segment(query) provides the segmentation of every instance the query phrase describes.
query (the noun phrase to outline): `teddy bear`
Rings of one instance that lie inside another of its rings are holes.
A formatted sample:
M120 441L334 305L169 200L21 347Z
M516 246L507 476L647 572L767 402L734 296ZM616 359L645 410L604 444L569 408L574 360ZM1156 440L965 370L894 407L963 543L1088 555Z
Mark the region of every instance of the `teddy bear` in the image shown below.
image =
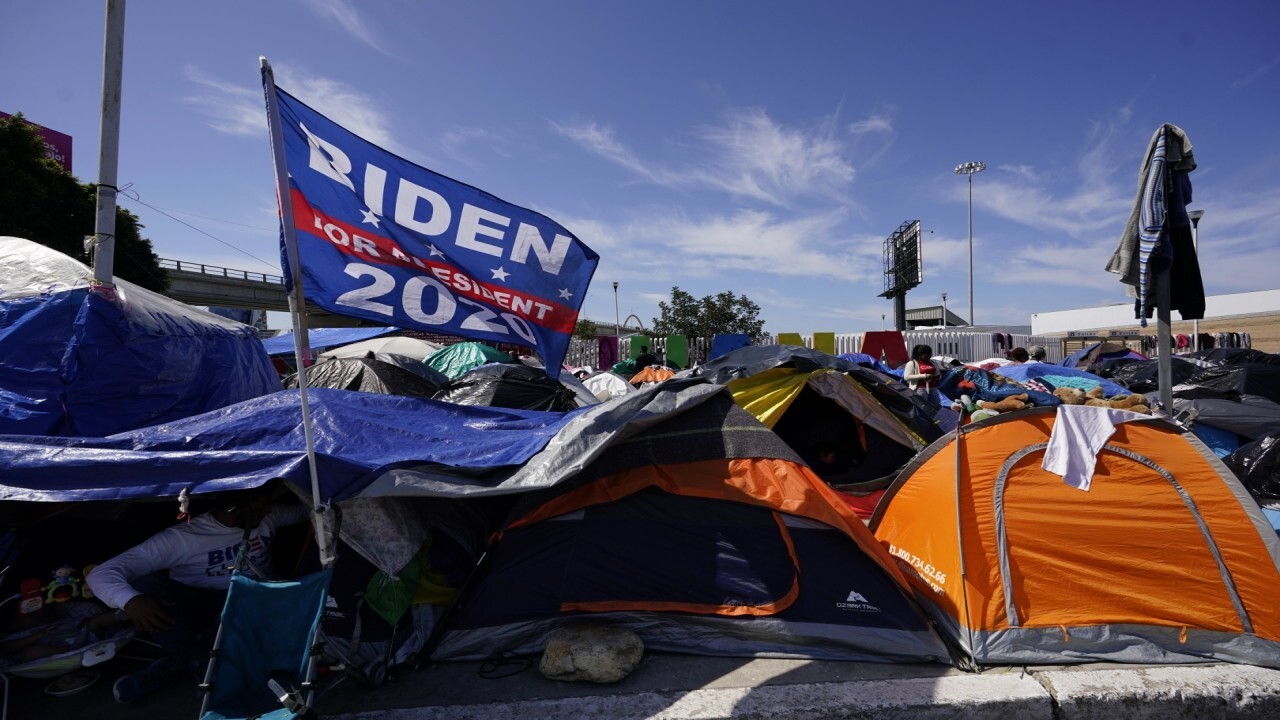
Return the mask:
M1027 407L1027 401L1029 397L1025 392L1020 394L1006 397L997 402L979 400L977 404L981 409L994 410L1001 413L1010 411L1019 410Z
M1056 387L1053 392L1055 396L1062 400L1063 404L1070 405L1082 405L1085 403L1086 395L1082 389L1074 387Z
M1110 408L1111 406L1107 400L1096 397L1087 397L1083 404L1086 406L1095 407Z
M1108 401L1111 408L1118 409L1124 409L1145 414L1150 414L1150 408L1146 404L1146 400L1144 396L1139 394L1132 394L1125 396L1115 396Z
M1098 399L1100 400L1105 399L1105 393L1101 385L1093 386L1086 394L1087 399Z
M1108 400L1110 407L1117 409L1127 409L1135 405L1145 404L1145 400L1144 396L1137 394L1121 396L1120 395L1114 396Z

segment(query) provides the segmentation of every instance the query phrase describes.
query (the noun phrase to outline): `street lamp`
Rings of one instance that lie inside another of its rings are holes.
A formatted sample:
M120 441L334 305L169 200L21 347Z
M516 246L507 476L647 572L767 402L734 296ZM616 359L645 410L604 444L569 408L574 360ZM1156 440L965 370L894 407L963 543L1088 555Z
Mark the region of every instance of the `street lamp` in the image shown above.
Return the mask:
M948 327L947 309L946 307L947 297L947 293L943 292L941 295L942 301L942 325L944 328Z
M968 279L969 285L969 317L968 322L970 326L975 325L974 306L973 263L973 243L972 182L974 174L985 170L985 162L966 162L955 167L956 174L968 175L968 255L969 275Z
M1188 212L1188 216L1191 221L1193 229L1193 248L1197 257L1198 263L1198 224L1204 213L1204 210L1192 210ZM1199 327L1199 319L1193 320L1193 349L1198 352L1201 348L1200 346Z
M620 339L621 334L620 331L620 324L618 306L618 291L619 283L613 280L612 285L615 297L615 336Z

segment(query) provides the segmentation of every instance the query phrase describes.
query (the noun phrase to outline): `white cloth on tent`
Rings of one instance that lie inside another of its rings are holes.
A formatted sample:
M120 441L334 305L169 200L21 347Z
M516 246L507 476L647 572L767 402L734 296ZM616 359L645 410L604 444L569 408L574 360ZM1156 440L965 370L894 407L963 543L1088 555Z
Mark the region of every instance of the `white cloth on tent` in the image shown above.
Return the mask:
M1082 405L1060 405L1042 463L1042 469L1063 477L1064 483L1084 491L1090 489L1098 454L1115 431L1116 425L1145 417L1133 411Z
M364 357L369 353L386 353L403 355L420 361L431 354L440 350L444 346L421 339L402 336L383 336L357 342L331 349L319 355L321 359L352 357Z

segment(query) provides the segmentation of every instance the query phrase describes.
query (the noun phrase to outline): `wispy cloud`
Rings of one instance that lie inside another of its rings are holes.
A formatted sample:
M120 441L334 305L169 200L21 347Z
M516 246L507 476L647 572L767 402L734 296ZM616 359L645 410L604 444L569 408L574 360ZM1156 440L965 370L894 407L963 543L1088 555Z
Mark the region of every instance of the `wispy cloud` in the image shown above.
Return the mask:
M860 168L869 168L875 166L878 161L889 152L898 136L894 128L893 117L896 110L891 106L886 106L863 119L849 124L846 129L854 137L853 154L857 159Z
M441 149L448 156L464 164L474 166L478 164L473 155L468 153L468 148L477 145L483 145L486 150L504 158L513 157L511 143L506 136L496 130L476 127L458 127L444 133L440 140Z
M305 71L283 64L272 67L279 86L355 134L386 149L403 154L389 130L389 121L371 96L342 82L309 74ZM265 137L267 129L262 90L258 85L239 85L213 77L196 67L189 66L183 69L194 90L183 100L204 113L211 128L226 134Z
M760 109L740 109L727 112L722 123L698 128L679 145L695 162L671 166L647 161L616 137L614 129L595 123L551 123L554 130L589 151L618 165L644 181L674 189L709 189L778 206L787 206L798 199L816 195L834 199L854 178L854 167L842 156L846 148L834 135L830 120L809 131L781 126Z
M1276 68L1280 63L1280 55L1271 60L1256 69L1248 75L1232 82L1230 89L1234 91L1249 85Z
M678 176L659 169L651 168L632 151L616 138L612 129L593 123L574 125L551 122L552 127L555 131L589 151L606 159L622 167L646 180L662 186L675 187L681 184L681 180Z
M208 75L195 66L186 66L183 73L195 87L195 93L182 99L203 112L210 127L224 134L265 137L267 125L261 86L251 85L238 85L226 82Z
M357 9L355 4L349 0L302 0L303 4L326 21L334 24L366 45L385 55L392 55L385 48L378 35Z
M762 109L745 109L729 112L726 124L701 128L700 135L709 145L712 163L705 169L695 169L694 176L708 186L717 187L733 194L763 199L784 206L791 200L808 195L837 196L836 188L844 188L854 179L854 167L843 157L844 145L834 137L833 127L829 121L812 131L785 127L777 123Z
M1074 172L1054 172L1026 164L1001 165L975 177L974 205L1000 217L1044 234L1055 234L1087 239L1108 228L1122 225L1132 207L1136 190L1137 167L1127 168L1120 162L1122 158L1134 157L1140 150L1117 151L1116 139L1131 137L1133 128L1127 126L1133 111L1128 107L1121 107L1109 118L1091 124L1078 148ZM967 189L953 185L951 190L954 201L965 202ZM1133 184L1124 181L1131 177L1135 179Z
M668 273L676 277L709 277L730 271L786 278L836 279L852 282L878 278L882 238L850 237L842 234L847 215L843 210L781 218L767 212L746 210L691 219L678 209L663 211L650 208L643 217L606 223L596 220L578 219L558 211L555 216L591 247L610 259L609 272L651 278L656 273Z

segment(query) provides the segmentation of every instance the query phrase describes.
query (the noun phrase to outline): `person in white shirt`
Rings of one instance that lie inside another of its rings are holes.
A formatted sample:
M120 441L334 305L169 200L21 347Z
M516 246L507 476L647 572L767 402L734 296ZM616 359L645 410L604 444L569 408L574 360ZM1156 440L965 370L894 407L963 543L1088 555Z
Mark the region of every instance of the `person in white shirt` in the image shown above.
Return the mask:
M271 547L278 528L307 521L308 509L300 503L271 503L281 488L273 482L259 488L234 495L213 510L166 529L96 567L85 579L90 589L108 606L122 610L140 631L150 635L166 654L146 669L118 679L113 691L118 702L134 702L183 674L199 678L223 606L232 570L248 528L246 562L240 570L261 577L272 577Z

